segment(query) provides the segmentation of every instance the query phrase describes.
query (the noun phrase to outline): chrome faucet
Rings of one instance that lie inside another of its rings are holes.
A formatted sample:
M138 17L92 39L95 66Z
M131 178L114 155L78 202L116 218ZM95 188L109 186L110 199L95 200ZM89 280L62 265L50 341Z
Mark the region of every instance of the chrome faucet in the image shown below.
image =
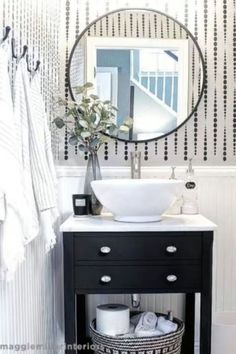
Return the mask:
M141 177L141 152L135 151L130 153L131 161L131 178L134 179L140 179Z

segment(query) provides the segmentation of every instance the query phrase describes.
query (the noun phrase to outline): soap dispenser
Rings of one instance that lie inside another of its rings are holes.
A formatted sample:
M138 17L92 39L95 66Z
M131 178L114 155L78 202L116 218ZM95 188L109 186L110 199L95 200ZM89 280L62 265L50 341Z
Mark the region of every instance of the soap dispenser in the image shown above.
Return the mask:
M183 200L182 213L185 214L197 214L199 213L198 200L197 189L197 185L194 174L194 170L192 164L192 157L189 161L188 167L186 173L185 184L184 189Z
M181 210L183 202L183 198L182 195L178 198L177 198L169 208L166 213L170 215L179 215L181 214ZM175 175L175 171L176 167L171 167L171 174L169 179L172 180L177 180L176 176Z

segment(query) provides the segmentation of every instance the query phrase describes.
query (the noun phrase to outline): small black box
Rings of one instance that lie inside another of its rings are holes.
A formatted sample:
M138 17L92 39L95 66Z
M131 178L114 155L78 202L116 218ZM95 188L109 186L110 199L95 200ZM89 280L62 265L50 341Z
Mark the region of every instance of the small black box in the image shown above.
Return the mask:
M77 194L72 196L73 198L73 207L74 215L87 215L91 212L90 211L91 195L87 194Z

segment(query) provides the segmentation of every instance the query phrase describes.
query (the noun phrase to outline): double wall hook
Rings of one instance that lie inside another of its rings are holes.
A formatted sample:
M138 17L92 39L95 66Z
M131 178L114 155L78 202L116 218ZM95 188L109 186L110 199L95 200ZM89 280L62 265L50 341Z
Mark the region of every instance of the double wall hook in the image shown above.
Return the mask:
M32 70L30 68L29 63L28 46L26 45L23 46L23 51L21 55L19 56L16 55L15 50L15 39L13 38L12 37L11 41L12 57L19 60L25 57L26 57L27 68L28 72L32 72L33 71L36 72L38 70L40 65L40 62L41 61L37 60L35 68ZM6 32L8 31L8 34L7 33L5 34L4 38L6 37L7 39L6 35L8 36L9 33L10 31L11 30L9 26L7 27L6 28ZM8 28L10 29L7 30L7 28Z
M33 70L36 71L39 69L40 64L40 60L37 60L35 69Z
M35 69L31 70L29 64L29 56L27 53L26 58L27 68L28 72L32 73L30 72L34 71L35 72L39 69L40 63L40 62L38 59L36 63Z
M2 39L2 42L4 42L8 37L11 30L11 27L10 26L6 26L5 29L5 33Z
M23 46L23 50L22 54L18 57L15 52L15 40L13 37L11 41L12 53L12 57L16 59L20 59L24 57L25 57L26 54L28 50L28 46L26 45Z

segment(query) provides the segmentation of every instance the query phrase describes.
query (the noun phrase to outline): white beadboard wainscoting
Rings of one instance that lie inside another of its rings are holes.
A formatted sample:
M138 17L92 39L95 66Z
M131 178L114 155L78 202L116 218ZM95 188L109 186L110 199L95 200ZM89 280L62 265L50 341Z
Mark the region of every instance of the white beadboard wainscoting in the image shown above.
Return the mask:
M60 326L59 323L63 323L61 316L62 311L55 308L58 302L55 299L55 286L56 272L54 264L55 262L55 252L45 255L45 245L41 237L38 237L34 240L26 247L26 259L18 269L13 280L7 283L3 282L0 283L0 354L7 354L16 352L30 354L36 353L36 349L30 349L30 345L45 345L45 354L57 354L53 349L49 349L57 340L57 332ZM61 298L58 290L57 300ZM4 350L4 345L8 346ZM16 349L11 349L13 345Z
M213 298L213 312L218 311L236 311L236 256L235 258L236 249L236 167L232 166L226 167L213 167L194 167L195 174L198 185L198 195L200 212L218 225L218 229L215 233L214 253ZM83 188L85 169L80 167L57 167L59 182L59 199L60 211L64 220L68 215L72 213L72 194L83 193ZM184 316L184 299L183 295L143 295L141 305L142 309L165 311L172 309L175 315L182 317ZM130 305L130 297L127 295L109 295L97 296L93 295L88 297L88 318L91 319L95 314L95 307L98 303L116 301L126 303ZM169 167L142 167L142 178L159 178L161 177L168 178L171 172ZM103 178L127 178L130 174L130 169L126 167L104 167L102 171ZM180 179L184 178L185 174L186 168L181 166L176 168L176 176ZM198 353L198 326L197 324L196 347L196 353ZM197 299L197 308L199 311L199 299Z

